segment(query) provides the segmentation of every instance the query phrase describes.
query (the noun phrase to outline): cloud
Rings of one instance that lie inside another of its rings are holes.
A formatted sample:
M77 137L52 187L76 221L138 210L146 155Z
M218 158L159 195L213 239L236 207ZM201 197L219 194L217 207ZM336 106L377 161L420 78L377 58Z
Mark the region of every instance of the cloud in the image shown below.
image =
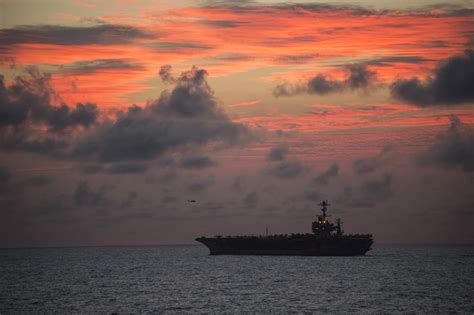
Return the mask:
M291 85L285 83L276 86L273 92L274 96L278 97L281 96L291 96L301 94L313 94L324 95L343 91L347 89L366 89L373 81L376 73L368 69L367 65L363 64L353 64L351 65L346 65L344 68L347 73L347 78L344 80L332 80L323 74L318 74L303 84Z
M421 107L443 105L451 105L465 103L474 102L474 50L466 50L464 54L453 56L439 63L432 76L427 78L423 81L416 77L409 79L400 79L393 82L390 88L392 96L408 103Z
M180 164L181 168L198 170L211 167L217 165L217 163L208 157L204 156L190 156L192 157L187 157L181 160Z
M148 166L144 164L132 163L123 163L119 164L114 164L108 167L105 171L110 174L132 174L143 173L147 171L148 170Z
M193 42L155 42L153 43L147 43L145 46L148 48L162 52L168 52L177 54L182 53L191 53L195 51L203 51L210 50L214 47L211 46Z
M128 194L121 203L120 206L120 208L127 209L131 208L135 203L138 198L138 193L135 191L130 191Z
M18 76L11 85L7 87L4 82L4 77L0 75L0 127L15 126L15 127L31 121L32 123L45 124L53 131L61 131L70 127L81 126L86 128L92 125L97 121L98 111L96 104L87 104L77 103L74 109L65 104L58 106L52 106L52 99L56 96L50 84L50 76L40 73L36 68L29 68L27 76Z
M339 175L339 166L337 163L333 163L327 170L317 176L312 180L315 184L320 185L327 185L330 179Z
M246 181L247 181L246 177L242 176L237 176L234 180L231 185L231 188L236 191L242 191L245 187Z
M126 44L138 39L152 39L154 36L145 33L139 29L131 26L111 24L102 24L98 25L85 27L80 27L52 25L19 26L14 28L4 29L0 30L0 47L4 46L8 48L12 45L19 44L41 44L64 45L105 45Z
M470 172L474 171L474 130L469 126L464 124L455 116L450 116L451 124L449 128L446 132L438 134L433 144L417 158L420 164L431 164L446 168L454 168L459 167L466 171Z
M1 184L5 183L9 181L11 177L11 174L7 167L0 167L0 184Z
M77 185L74 192L73 197L75 204L81 207L92 207L99 206L105 204L106 198L105 200L106 192L105 186L100 187L95 191L90 187L89 183L85 181L80 181Z
M214 182L215 181L211 178L207 179L201 180L197 180L188 184L186 187L187 190L191 192L199 192L205 190L211 186Z
M0 167L0 198L5 192L6 194L9 190L9 188L8 186L11 178L11 174L8 168L6 167ZM0 200L1 202L1 197Z
M257 192L254 191L249 193L243 198L242 202L244 207L247 208L255 208L258 204L258 196Z
M218 106L212 90L209 86L206 79L207 74L206 70L194 67L189 71L183 72L177 82L177 84L170 93L164 92L161 94L160 98L153 102L149 106L153 111L161 115L172 117L186 118L203 117L215 119L226 119L224 112Z
M25 151L72 159L95 159L102 162L116 162L128 160L136 160L153 159L169 151L191 146L201 146L211 143L233 145L250 139L251 133L243 124L235 123L219 108L213 93L206 80L207 71L195 68L181 74L171 92L166 91L155 101L151 102L145 107L131 106L126 113L119 113L115 121L107 119L98 124L98 108L93 104L76 104L76 108L71 108L67 105L52 106L52 98L58 98L50 85L50 76L32 68L28 69L28 76L19 76L8 88L1 77L0 84L0 146L7 151ZM73 134L63 131L79 126L90 131ZM47 131L34 127L35 124L49 127Z
M111 70L124 70L129 71L136 70L140 70L144 69L143 65L136 62L133 62L127 59L96 59L94 60L80 61L70 64L61 67L61 71L73 75L88 75L100 72Z
M286 155L289 151L289 149L287 145L279 145L272 148L267 156L267 160L272 161L280 161L284 160Z
M264 174L270 175L280 179L293 179L302 173L304 167L300 161L296 160L289 160L287 161L283 161L275 165L268 167L264 170Z
M313 191L315 190L311 191L306 191L304 194L304 196L305 200L314 201L319 201L323 198L321 198L321 194L317 191Z
M360 185L353 189L350 187L345 187L343 196L337 199L337 203L345 203L352 207L365 208L370 208L389 199L393 194L391 189L392 179L392 174L386 173L379 178L374 178L363 181Z
M376 156L372 157L358 159L353 162L353 169L356 174L360 175L370 173L375 171L386 159L387 154L392 150L392 147L388 145L384 146Z
M159 75L161 79L164 83L174 83L176 82L176 78L174 78L171 72L172 68L172 66L170 65L162 65L160 68Z
M43 186L48 185L54 182L55 181L55 177L46 175L36 175L28 178L20 182L20 185L24 187L29 186L35 187L36 186Z
M392 66L389 64L396 63L397 63L420 64L427 61L428 60L423 57L417 56L384 56L386 57L381 57L373 58L365 62L364 63L364 64L382 67Z

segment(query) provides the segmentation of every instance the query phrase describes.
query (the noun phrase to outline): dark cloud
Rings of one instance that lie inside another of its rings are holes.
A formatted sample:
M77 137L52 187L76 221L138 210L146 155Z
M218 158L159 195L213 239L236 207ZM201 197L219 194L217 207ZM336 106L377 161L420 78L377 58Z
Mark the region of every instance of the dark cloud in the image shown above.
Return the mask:
M162 65L160 68L159 75L162 81L166 83L172 83L176 82L176 77L175 79L171 72L172 68L172 66L170 65Z
M103 166L99 164L87 164L85 165L80 165L79 168L81 171L87 174L94 174L99 173L104 171L104 166Z
M353 169L356 174L360 175L370 173L374 171L381 165L386 161L387 154L391 151L392 147L388 145L382 147L381 151L376 156L372 157L358 159L353 162Z
M173 117L186 118L202 117L218 119L224 119L226 116L218 106L212 91L209 86L206 79L207 74L206 70L193 67L191 71L183 72L177 82L178 82L170 94L165 92L161 94L160 98L150 104L150 108L157 113L161 115ZM167 69L168 73L172 69Z
M147 171L149 167L145 164L129 163L122 163L120 164L114 164L110 166L106 169L106 172L110 174L130 174L143 173Z
M375 204L384 201L389 198L392 194L391 188L392 178L391 174L385 173L380 179L376 179L368 180L363 182L360 188L360 194L359 199L360 201Z
M284 84L277 85L273 92L276 97L283 96L291 96L305 93L310 94L326 95L327 94L343 91L347 89L366 89L373 81L376 73L368 69L367 65L363 64L354 64L352 65L347 65L344 67L347 73L347 78L344 80L332 80L322 74L318 74L303 84L292 85Z
M177 201L177 198L174 196L170 195L166 195L162 197L161 201L164 203L173 203Z
M303 54L301 55L282 55L275 58L274 61L285 64L302 64L307 63L314 60L315 59L320 56L317 54Z
M474 130L469 126L462 123L457 116L450 117L451 123L449 129L445 132L437 135L435 141L426 151L422 153L418 160L419 164L431 164L440 166L445 168L460 167L465 171L474 172Z
M423 57L417 56L388 56L384 57L374 58L364 62L364 64L377 66L381 67L390 66L394 63L398 63L419 64L427 61L428 60Z
M149 39L154 37L145 33L139 29L131 26L108 24L94 25L96 26L81 27L50 25L19 26L14 28L4 29L0 30L0 47L7 47L17 44L37 44L35 43L58 45L105 45L124 44L129 43L137 39Z
M61 67L61 71L73 75L86 75L93 74L99 72L111 70L123 70L125 71L140 70L144 69L144 66L138 63L131 61L127 59L98 59L94 60L81 61L77 62Z
M9 183L11 178L11 174L7 167L0 167L0 197L4 194L8 192L9 188ZM1 202L1 197L0 200Z
M63 104L59 107L52 107L49 112L49 116L48 121L53 130L63 130L69 127L74 126L81 126L88 127L92 125L96 122L98 114L98 110L96 104L87 104L77 103L75 109L70 110L69 106Z
M367 88L372 82L375 76L375 72L368 69L366 65L358 64L354 64L352 65L348 65L347 68L350 74L344 83L344 85L352 89L360 89Z
M64 152L69 146L69 142L56 135L51 135L48 133L42 133L38 131L16 127L12 128L4 128L0 128L0 147L4 152L19 151L24 151L32 153L52 156L57 157L64 157Z
M284 160L286 155L289 151L289 149L287 145L279 145L272 148L267 156L267 160L272 161L280 161Z
M300 161L296 160L290 160L286 161L283 161L275 165L268 167L264 170L264 174L270 175L282 179L291 179L295 178L302 173L304 167Z
M182 159L180 163L180 167L187 169L192 169L197 170L211 167L217 165L217 163L208 157L204 156L190 156L192 157L187 157Z
M255 208L258 204L258 200L259 200L257 192L254 191L249 193L243 198L242 203L245 208Z
M1 184L5 183L9 181L11 177L11 174L7 167L0 167L0 184Z
M197 180L190 183L186 186L186 189L191 192L198 192L203 191L207 189L212 185L213 185L214 181L212 178L207 178L209 179Z
M249 23L245 21L229 20L205 20L201 22L203 23L202 24L213 27L218 28L236 28L243 25L247 24Z
M211 142L218 142L232 145L248 139L250 135L249 131L244 125L233 123L222 110L218 107L212 91L206 81L206 71L194 68L190 71L183 72L172 92L163 92L158 100L150 103L147 107L143 108L136 106L130 107L127 113L120 114L116 121L104 124L93 133L82 139L78 145L74 154L80 156L96 155L100 161L109 162L124 160L135 160L152 159L172 149L193 145L205 145Z
M235 190L236 191L242 191L245 187L246 181L246 177L242 176L239 176L235 178L231 186L231 188Z
M370 208L389 199L393 194L391 189L392 179L392 174L386 173L379 178L368 179L364 181L354 189L351 187L345 187L343 195L335 201L338 203L346 204L352 207L365 208Z
M135 203L138 198L138 193L135 191L130 191L128 194L121 203L120 206L120 208L127 209L132 207Z
M89 127L95 123L98 115L98 110L95 104L76 104L75 108L71 108L65 104L58 106L52 106L52 100L56 96L50 85L50 76L45 74L40 73L37 69L31 68L28 71L28 76L18 76L11 85L7 87L4 82L3 76L0 76L0 127L17 126L24 124L29 121L33 123L45 124L55 131L60 131L70 127L78 126Z
M24 187L27 186L32 186L32 187L49 185L55 181L55 177L46 175L37 175L29 177L28 178L22 181L21 181L20 185Z
M17 77L13 84L6 88L2 78L0 82L0 147L7 151L23 150L62 158L96 160L103 162L116 162L128 160L140 160L156 158L171 150L211 144L233 145L250 139L251 133L244 125L235 123L218 107L217 102L206 80L207 71L194 68L181 74L171 92L166 91L161 94L160 98L144 107L131 106L126 113L119 112L115 121L107 119L100 123L97 122L98 110L94 104L77 104L75 108L71 108L64 104L60 106L51 106L52 100L56 96L49 83L50 77L30 68L28 77ZM78 126L91 130L74 134L66 131ZM35 124L49 127L49 131L43 131L33 128Z
M317 176L312 180L315 184L320 185L327 185L330 179L339 175L339 165L336 163L334 163L325 171Z
M392 83L391 88L392 96L406 102L419 106L451 105L456 104L474 102L474 50L468 50L462 55L453 56L441 62L435 70L432 76L423 81L416 77L409 79L401 79Z
M312 191L306 191L304 194L304 196L305 200L314 201L320 201L321 199L321 195L318 191L314 191L314 190Z
M189 53L189 51L200 51L211 50L213 47L197 43L187 42L158 42L146 44L146 47L156 50L164 52L183 53Z
M89 183L85 181L81 181L77 185L73 195L73 198L76 205L83 207L88 207L93 206L91 207L99 206L105 204L106 200L106 190L105 185L95 190L90 187Z

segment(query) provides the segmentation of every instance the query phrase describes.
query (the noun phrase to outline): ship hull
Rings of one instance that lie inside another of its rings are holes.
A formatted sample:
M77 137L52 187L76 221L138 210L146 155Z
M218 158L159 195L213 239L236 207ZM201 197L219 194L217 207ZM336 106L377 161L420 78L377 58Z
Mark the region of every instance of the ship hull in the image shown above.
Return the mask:
M251 237L215 237L211 238L203 237L198 238L195 240L208 247L211 255L268 255L291 256L351 256L364 255L369 251L373 241L371 236L367 235L357 235L335 236L324 238L317 237L311 234L306 234L295 237L287 236Z

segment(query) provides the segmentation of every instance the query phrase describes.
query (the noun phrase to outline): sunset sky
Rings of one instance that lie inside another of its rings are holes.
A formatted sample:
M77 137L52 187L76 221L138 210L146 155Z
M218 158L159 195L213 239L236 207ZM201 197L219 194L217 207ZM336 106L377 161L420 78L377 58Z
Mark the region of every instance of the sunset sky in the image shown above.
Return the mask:
M303 1L299 2L255 1L166 1L0 0L0 247L162 244L193 244L195 236L254 234L307 233L319 209L318 202L329 199L331 219L342 218L345 233L372 233L376 243L474 243L474 1Z

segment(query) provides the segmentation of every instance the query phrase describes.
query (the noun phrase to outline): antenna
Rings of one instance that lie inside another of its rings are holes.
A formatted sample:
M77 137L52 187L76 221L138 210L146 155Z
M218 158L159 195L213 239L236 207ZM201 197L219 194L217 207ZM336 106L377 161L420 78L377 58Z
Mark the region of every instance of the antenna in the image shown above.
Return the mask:
M329 204L328 200L325 200L323 201L318 205L322 207L321 210L323 214L323 220L327 219L326 218L327 207L331 205Z

